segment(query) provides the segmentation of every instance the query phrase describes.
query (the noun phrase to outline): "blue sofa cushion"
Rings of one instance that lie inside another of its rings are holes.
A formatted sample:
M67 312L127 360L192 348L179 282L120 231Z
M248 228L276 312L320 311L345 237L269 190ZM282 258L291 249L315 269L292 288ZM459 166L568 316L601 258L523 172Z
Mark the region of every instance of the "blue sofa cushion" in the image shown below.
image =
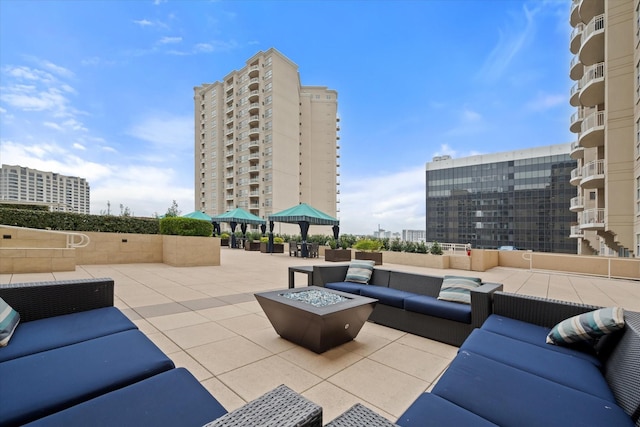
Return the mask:
M360 295L378 299L379 303L400 308L404 308L404 300L408 297L414 296L415 294L408 292L386 287L370 285L362 287Z
M137 330L130 330L22 357L0 363L0 403L0 425L12 425L26 423L131 384L164 371L174 368L174 363L143 334Z
M19 313L15 310L0 297L0 349L7 346L13 334L19 323L20 319Z
M465 409L458 406L438 396L431 393L422 393L400 417L396 422L399 426L408 427L427 427L431 426L435 427L450 426L472 426L476 427L491 426L496 425Z
M548 380L538 376L467 351L461 351L434 387L433 393L486 419L499 425L509 425L525 427L581 425L598 426L634 426L631 418L618 406L608 401Z
M547 344L553 344L564 345L583 341L590 342L602 336L607 335L624 328L625 323L624 318L624 310L620 307L610 307L593 311L569 318L555 325L549 333L546 340Z
M545 348L480 329L475 329L460 347L460 351L466 351L484 356L496 361L500 362L595 396L616 403L613 394L600 370L592 363L580 358L556 352Z
M404 303L404 309L410 311L469 324L471 323L471 307L470 305L441 300L436 298L424 295L416 295L405 298Z
M325 286L327 288L339 291L360 295L360 290L364 287L369 285L363 285L363 284L348 282L333 282L331 283L326 283Z
M553 346L546 343L546 337L551 329L540 326L498 315L491 314L483 324L481 329L485 330L540 346L548 349L588 360L596 366L601 368L601 363L591 349L590 351L586 346L577 348L560 346Z
M0 362L31 354L56 348L123 331L138 328L120 310L114 307L106 307L97 309L21 323L17 329L11 341L11 345L0 349Z
M177 368L159 374L126 387L111 392L30 423L29 426L83 426L90 425L94 427L129 426L201 426L228 413L220 403L184 368Z

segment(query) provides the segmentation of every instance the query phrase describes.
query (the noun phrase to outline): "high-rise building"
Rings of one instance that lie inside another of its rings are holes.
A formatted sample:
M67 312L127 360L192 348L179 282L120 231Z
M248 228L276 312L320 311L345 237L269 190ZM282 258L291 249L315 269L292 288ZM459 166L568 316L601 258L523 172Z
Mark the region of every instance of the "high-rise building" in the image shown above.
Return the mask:
M41 171L21 166L3 164L0 169L0 201L7 202L21 202L43 204L48 205L51 211L72 212L90 214L90 187L88 182L83 178L62 175L57 173Z
M453 159L448 156L438 156L426 165L426 241L465 244L470 243L474 248L493 249L503 246L513 246L517 248L545 252L576 253L575 241L569 238L570 227L575 224L576 214L569 210L570 199L576 194L570 183L571 172L576 166L576 161L569 157L570 143L515 151Z
M215 83L194 87L195 122L195 208L214 216L239 207L265 219L271 214L304 202L336 218L338 210L338 139L337 92L322 86L301 86L298 66L275 49L271 48L265 52L259 52L246 61L246 67L231 72ZM279 232L300 233L297 225L279 225Z
M571 34L569 48L574 55L570 64L569 75L575 82L570 93L570 104L577 108L570 119L570 130L578 136L572 145L571 156L579 163L572 174L571 183L577 187L577 195L571 200L571 210L578 213L578 224L572 228L571 236L577 240L577 253L628 256L640 257L640 50L640 0L573 0L570 11Z
M426 236L426 230L411 230L403 229L402 232L402 240L408 242L413 242L418 243L427 241Z

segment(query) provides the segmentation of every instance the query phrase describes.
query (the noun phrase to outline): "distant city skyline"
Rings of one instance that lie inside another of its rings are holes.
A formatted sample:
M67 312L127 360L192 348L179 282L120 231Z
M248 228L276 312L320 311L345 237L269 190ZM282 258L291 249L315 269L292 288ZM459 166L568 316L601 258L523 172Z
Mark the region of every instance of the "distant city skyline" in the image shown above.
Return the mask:
M193 88L240 66L253 54L275 47L299 66L303 85L325 85L337 90L340 121L340 232L369 235L379 227L395 232L425 228L425 164L438 154L458 157L570 142L576 138L569 131L571 81L569 75L569 0L424 1L335 2L307 1L214 1L210 2L148 1L64 1L3 0L0 4L0 162L86 178L91 184L91 211L96 214L123 203L137 217L165 213L175 199L182 213L193 211Z

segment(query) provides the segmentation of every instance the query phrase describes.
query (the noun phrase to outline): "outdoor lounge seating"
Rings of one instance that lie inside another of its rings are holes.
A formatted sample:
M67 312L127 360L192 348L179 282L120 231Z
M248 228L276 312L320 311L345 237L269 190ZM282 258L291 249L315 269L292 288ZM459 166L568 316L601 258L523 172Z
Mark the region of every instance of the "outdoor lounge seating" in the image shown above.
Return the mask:
M437 299L443 283L443 277L429 276L378 268L374 268L368 284L345 282L349 264L341 265L313 265L313 285L378 299L378 302L368 320L387 326L417 335L458 346L466 339L473 329L481 326L490 313L491 307L491 293L502 289L502 285L485 283L471 291L471 304L464 304Z
M396 423L403 426L480 425L523 426L564 426L573 425L608 426L640 426L640 313L625 312L626 328L598 341L597 352L591 347L566 347L546 344L545 339L551 328L564 319L593 310L597 307L496 292L494 298L493 313L480 329L476 329L460 348L457 356L430 392L420 395Z
M201 426L215 420L222 425L244 425L236 419L255 421L266 416L277 416L282 421L283 414L266 414L259 398L230 413L185 369L179 368L120 311L114 307L114 282L109 278L4 285L0 286L0 297L20 315L21 319L6 347L0 347L0 426L28 425L105 425ZM322 409L282 386L268 396L267 403L275 397L290 407L292 400L296 400L296 412L289 415L301 420L297 425L322 425Z

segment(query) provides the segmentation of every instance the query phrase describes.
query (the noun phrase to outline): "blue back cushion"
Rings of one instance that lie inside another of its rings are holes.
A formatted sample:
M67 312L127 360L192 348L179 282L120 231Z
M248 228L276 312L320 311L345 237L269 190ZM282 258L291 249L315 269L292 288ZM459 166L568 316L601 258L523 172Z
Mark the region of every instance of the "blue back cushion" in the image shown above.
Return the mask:
M126 426L202 426L228 412L184 367L167 371L126 387L111 392L36 421L28 426L90 426L97 427Z
M31 354L56 348L123 331L138 328L115 306L97 309L21 323L16 330L9 346L0 349L0 362Z
M326 283L325 286L326 288L344 292L352 293L353 294L360 295L360 290L367 285L357 283L349 282L335 282L331 283Z
M173 368L174 363L143 334L137 330L130 330L35 354L18 358L0 363L0 377L2 386L0 388L0 425L22 424L64 409L82 402Z
M582 358L591 362L596 366L600 367L601 363L596 356L592 353L585 352L580 349L546 344L546 337L551 329L525 322L494 314L489 316L482 326L482 329L540 346L550 350Z
M548 380L538 376L467 351L460 351L445 373L439 380L433 389L433 393L486 419L499 425L510 425L522 427L564 427L568 425L603 426L634 426L631 418L618 406L608 401Z
M460 351L467 351L478 354L567 386L593 395L615 403L615 399L612 392L598 367L586 360L497 334L476 328L460 347Z

